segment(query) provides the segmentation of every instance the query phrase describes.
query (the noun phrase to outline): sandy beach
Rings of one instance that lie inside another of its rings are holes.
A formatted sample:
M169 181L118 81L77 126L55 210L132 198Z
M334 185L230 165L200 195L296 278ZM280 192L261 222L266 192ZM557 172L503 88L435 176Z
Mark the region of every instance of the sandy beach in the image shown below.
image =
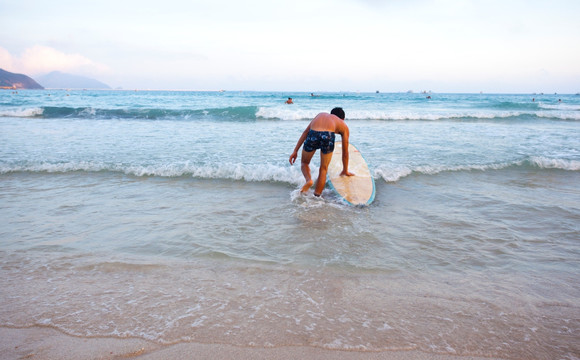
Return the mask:
M488 358L465 356L455 356L431 354L415 351L366 352L328 350L319 348L299 346L290 346L269 348L253 347L239 347L222 344L183 343L165 346L139 339L87 338L82 338L70 336L50 328L35 327L22 329L1 327L0 332L0 359L7 359L77 360L86 359L141 359L145 360L170 359L322 359L328 360L339 359L372 360L376 359L391 360L483 360Z

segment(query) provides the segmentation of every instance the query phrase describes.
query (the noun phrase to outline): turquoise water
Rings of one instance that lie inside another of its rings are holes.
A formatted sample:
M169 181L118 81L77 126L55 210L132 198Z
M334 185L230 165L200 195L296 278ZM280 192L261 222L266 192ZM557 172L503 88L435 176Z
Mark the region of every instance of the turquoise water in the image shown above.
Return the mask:
M513 358L579 358L580 290L577 279L580 267L580 96L567 95L428 94L392 94L324 93L312 98L309 93L90 91L1 91L0 96L0 279L1 292L0 326L50 326L76 336L136 336L162 343L192 341L254 346L301 345L364 351L414 348L427 352ZM288 163L289 156L310 118L336 106L344 107L352 141L365 156L376 182L376 201L367 208L349 208L328 188L321 199L297 193L303 181L299 167ZM290 95L295 105L283 104Z

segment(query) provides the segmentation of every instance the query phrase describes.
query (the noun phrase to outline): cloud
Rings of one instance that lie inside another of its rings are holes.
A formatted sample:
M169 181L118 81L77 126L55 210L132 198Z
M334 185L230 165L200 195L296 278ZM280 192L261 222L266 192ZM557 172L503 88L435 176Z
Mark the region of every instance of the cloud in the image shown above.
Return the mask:
M22 73L32 75L44 74L53 71L59 71L82 75L102 74L108 72L109 68L102 64L93 61L79 54L69 54L61 52L53 48L44 46L35 46L25 50L21 56L13 56L6 50L0 47L0 66L9 71Z
M6 50L4 48L0 47L0 68L1 68L7 71L13 71L13 58L11 54Z

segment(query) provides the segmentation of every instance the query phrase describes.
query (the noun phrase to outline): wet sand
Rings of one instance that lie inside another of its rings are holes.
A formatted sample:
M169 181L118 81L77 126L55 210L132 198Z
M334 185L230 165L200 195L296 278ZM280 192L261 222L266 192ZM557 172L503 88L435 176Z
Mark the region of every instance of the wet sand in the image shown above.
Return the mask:
M306 359L316 360L321 359L390 360L486 360L491 359L478 357L441 355L416 351L394 351L376 352L342 351L300 346L294 347L290 346L270 348L252 347L240 347L223 344L180 343L173 345L162 345L140 339L98 338L85 338L70 336L50 328L35 327L27 328L12 328L0 327L0 359L82 360L87 359L137 359L150 360L173 359Z

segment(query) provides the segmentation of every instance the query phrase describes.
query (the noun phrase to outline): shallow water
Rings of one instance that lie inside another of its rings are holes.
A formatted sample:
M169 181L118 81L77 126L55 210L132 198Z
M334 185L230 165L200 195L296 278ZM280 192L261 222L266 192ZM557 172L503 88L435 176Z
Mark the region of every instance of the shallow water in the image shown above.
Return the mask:
M577 279L580 267L580 129L577 124L578 98L565 96L566 103L529 104L526 96L441 95L436 106L413 94L332 94L327 100L295 96L296 108L276 104L285 94L268 93L232 94L97 92L58 93L26 92L19 98L3 91L0 124L0 299L0 327L50 326L76 336L139 337L162 343L190 341L257 346L301 345L360 350L416 349L436 353L529 359L580 358L580 287ZM377 185L375 203L362 209L346 206L328 188L321 199L297 193L302 180L299 170L286 162L310 115L343 99L353 139L369 163ZM398 111L406 114L405 121L390 115ZM460 119L448 117L456 112L469 115ZM366 115L349 120L349 113ZM157 114L154 120L142 114Z

